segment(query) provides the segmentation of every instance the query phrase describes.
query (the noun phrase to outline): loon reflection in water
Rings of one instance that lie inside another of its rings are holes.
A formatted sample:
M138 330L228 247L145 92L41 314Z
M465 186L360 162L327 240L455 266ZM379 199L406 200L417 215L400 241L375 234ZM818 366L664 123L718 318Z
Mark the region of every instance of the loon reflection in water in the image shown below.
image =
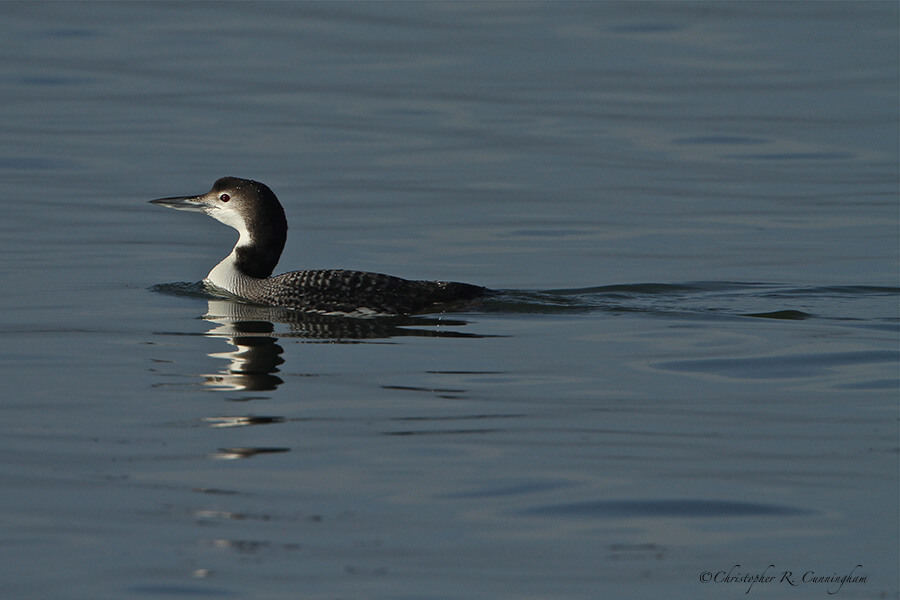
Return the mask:
M465 283L409 280L383 274L348 270L302 270L271 276L286 243L287 223L283 208L273 192L260 182L232 177L224 177L216 181L211 190L204 195L172 197L150 200L154 204L176 209L204 213L237 230L239 238L231 253L211 270L205 279L205 283L246 301L263 305L278 306L325 314L370 315L399 315L443 311L491 293L486 288Z

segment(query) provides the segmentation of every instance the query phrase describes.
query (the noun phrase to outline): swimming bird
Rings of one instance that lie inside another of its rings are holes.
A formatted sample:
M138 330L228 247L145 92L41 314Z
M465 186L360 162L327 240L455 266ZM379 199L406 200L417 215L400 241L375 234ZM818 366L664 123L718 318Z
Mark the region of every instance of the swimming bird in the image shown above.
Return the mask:
M211 270L204 280L205 284L251 303L292 308L324 314L373 315L398 315L441 311L451 305L489 294L488 288L456 282L408 280L378 273L338 269L320 270L300 270L272 276L286 242L287 222L282 205L269 187L257 181L225 176L216 181L209 192L196 196L181 196L156 199L149 203L175 209L204 213L238 231L239 237L231 253Z

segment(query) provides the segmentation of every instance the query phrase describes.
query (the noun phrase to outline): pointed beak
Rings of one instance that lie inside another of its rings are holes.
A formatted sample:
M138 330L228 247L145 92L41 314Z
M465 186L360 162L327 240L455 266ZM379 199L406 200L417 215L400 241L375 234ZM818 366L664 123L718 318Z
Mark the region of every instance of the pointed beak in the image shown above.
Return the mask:
M182 197L170 197L150 200L149 203L180 210L205 213L209 206L202 201L203 196L184 196Z

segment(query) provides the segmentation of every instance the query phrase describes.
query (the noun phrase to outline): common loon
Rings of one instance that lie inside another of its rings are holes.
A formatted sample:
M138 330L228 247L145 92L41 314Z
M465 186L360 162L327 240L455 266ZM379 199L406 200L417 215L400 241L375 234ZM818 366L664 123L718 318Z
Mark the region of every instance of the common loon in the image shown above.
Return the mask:
M217 179L210 191L203 195L160 198L149 203L176 209L204 213L237 230L240 235L231 253L210 271L203 282L252 303L293 308L320 313L371 315L397 315L440 311L442 306L484 296L490 291L485 288L459 282L417 281L376 273L347 270L302 270L271 276L285 245L287 230L287 222L283 208L272 190L260 182L232 177Z

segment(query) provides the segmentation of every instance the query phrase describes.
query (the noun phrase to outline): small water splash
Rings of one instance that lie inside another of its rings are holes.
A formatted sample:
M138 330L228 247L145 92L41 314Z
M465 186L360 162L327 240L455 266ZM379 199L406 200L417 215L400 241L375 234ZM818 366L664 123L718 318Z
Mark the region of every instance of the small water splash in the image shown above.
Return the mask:
M203 282L174 282L166 283L156 284L148 288L150 291L173 296L178 296L209 300L219 298L209 290Z

